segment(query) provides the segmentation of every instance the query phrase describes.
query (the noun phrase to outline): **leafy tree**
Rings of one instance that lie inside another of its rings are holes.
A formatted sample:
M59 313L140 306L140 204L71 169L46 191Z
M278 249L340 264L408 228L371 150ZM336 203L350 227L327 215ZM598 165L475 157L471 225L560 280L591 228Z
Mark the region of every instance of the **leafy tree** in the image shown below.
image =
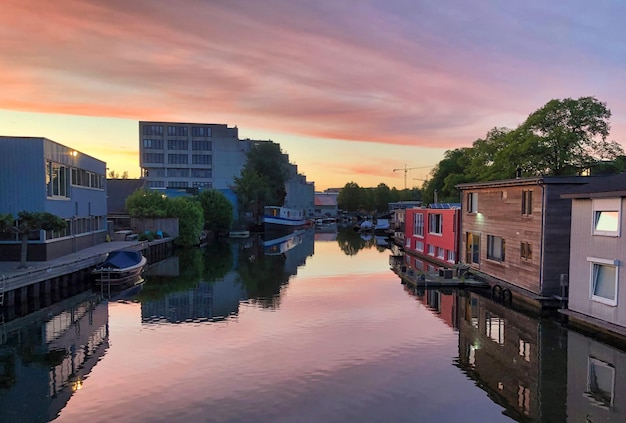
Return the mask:
M425 182L422 191L423 198L425 202L433 202L437 190L437 199L441 202L460 202L459 192L455 187L456 183L469 182L466 172L469 165L469 148L460 148L453 150L449 150L444 153L444 158L435 166L431 172L431 178Z
M361 188L357 183L353 182L349 182L341 189L337 197L338 208L342 210L353 211L357 211L360 207L362 203L361 192Z
M233 179L235 183L233 190L237 196L240 211L247 211L252 213L255 223L259 223L259 217L262 213L264 205L268 200L270 196L270 188L265 179L255 170L244 166L240 176Z
M203 209L199 202L189 197L178 197L168 199L166 203L166 215L170 217L176 217L179 221L179 235L176 239L177 244L185 247L197 245L204 225L203 214Z
M162 218L167 216L167 198L162 194L156 191L141 189L137 190L126 199L126 207L131 217L158 218Z
M233 222L233 206L226 196L221 192L217 190L203 190L198 196L198 198L203 210L204 224L204 229L216 232L225 232L229 230Z
M28 239L29 235L32 231L38 231L42 230L49 231L59 231L64 230L67 226L66 221L57 216L47 212L36 212L20 211L18 214L17 225L12 228L20 237L21 241L21 249L20 264L17 268L26 268ZM4 217L2 225L6 224L6 217Z
M390 188L384 183L380 183L374 190L375 209L379 212L386 212L389 208L388 204L392 201L392 197Z
M283 154L279 145L272 142L261 142L254 146L247 154L247 161L239 177L235 177L233 190L238 196L240 210L252 212L257 222L260 214L265 206L270 205L283 206L286 195L285 185L290 176L290 167L287 155Z
M571 175L580 174L594 165L600 160L611 160L624 153L622 147L614 141L607 141L610 129L609 121L611 114L605 103L599 101L593 97L582 97L576 100L570 98L550 100L546 105L531 114L517 130L519 143L509 145L507 157L524 158L520 167L531 174L540 175Z
M6 232L10 231L13 226L14 220L13 216L10 214L0 214L0 233L2 232Z

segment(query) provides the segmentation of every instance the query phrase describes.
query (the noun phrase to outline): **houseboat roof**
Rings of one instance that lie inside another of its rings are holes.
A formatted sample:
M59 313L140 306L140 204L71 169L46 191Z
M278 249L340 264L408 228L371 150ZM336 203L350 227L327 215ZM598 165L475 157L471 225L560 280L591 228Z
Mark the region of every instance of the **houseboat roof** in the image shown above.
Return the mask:
M568 192L561 195L561 198L569 198L573 199L580 198L592 198L615 197L626 197L626 173L619 173L621 174L607 175L603 175L595 177L587 183L578 187L574 187Z
M537 177L516 178L512 179L500 180L481 182L474 182L459 184L455 186L457 188L461 190L476 189L477 188L502 187L536 185L569 184L585 184L599 177L597 176L541 176Z

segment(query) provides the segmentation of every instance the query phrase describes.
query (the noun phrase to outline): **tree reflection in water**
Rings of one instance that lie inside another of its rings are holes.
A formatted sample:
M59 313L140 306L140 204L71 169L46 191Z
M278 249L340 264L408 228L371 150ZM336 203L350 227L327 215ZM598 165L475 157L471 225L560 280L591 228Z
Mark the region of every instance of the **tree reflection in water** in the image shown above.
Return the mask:
M283 285L287 284L290 276L285 270L286 257L284 253L276 255L265 255L262 240L258 239L253 243L251 247L247 248L239 254L237 269L240 280L243 284L252 303L257 304L264 308L278 308L280 304L280 292Z
M375 247L379 251L383 251L388 247L380 245L377 245L375 236L371 233L362 233L354 230L350 227L343 227L338 230L337 235L337 242L341 250L348 256L353 256L363 249Z

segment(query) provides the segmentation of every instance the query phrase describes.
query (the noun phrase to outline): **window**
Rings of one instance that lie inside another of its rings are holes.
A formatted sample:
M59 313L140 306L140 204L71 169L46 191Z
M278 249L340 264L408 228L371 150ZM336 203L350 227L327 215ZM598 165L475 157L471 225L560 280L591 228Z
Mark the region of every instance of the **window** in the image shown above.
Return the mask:
M212 149L212 141L200 141L194 140L192 143L192 149L195 151L211 151Z
M531 360L531 346L530 342L520 338L519 341L519 348L518 352L519 356L523 357L525 361L530 362Z
M212 178L212 170L210 169L191 169L191 176L194 178Z
M168 150L188 150L188 142L187 140L179 139L170 139L172 140L168 140Z
M445 255L445 249L441 248L442 247L437 247L437 258L444 259Z
M167 171L167 176L170 177L189 177L189 169L168 168Z
M414 228L413 233L416 237L417 236L423 237L424 233L424 215L421 213L415 213L414 216Z
M186 154L168 154L168 163L171 164L187 164L188 162L188 155Z
M185 181L171 181L169 182L168 183L168 188L186 188L188 187L188 183Z
M610 260L588 257L587 259L590 263L590 267L591 273L590 277L591 287L591 299L608 305L617 306L618 272L618 267L619 261L615 260Z
M192 127L192 136L195 137L211 137L211 128L209 127L201 127L196 126Z
M192 164L201 164L208 165L212 164L212 156L210 155L193 154L192 159Z
M478 211L478 193L468 193L467 196L467 212L470 213L477 213Z
M487 259L503 262L505 261L505 240L499 236L487 235Z
M418 251L423 252L424 250L424 245L423 241L416 241L415 244L415 249Z
M429 217L429 233L438 234L442 234L442 214L430 214Z
M163 134L163 126L161 125L144 125L143 128L143 135L158 135L162 136Z
M621 198L616 198L614 199L597 199L593 200L593 235L619 237L620 235Z
M500 345L504 345L505 327L505 320L502 318L488 311L487 310L485 317L485 335L495 342Z
M615 368L610 364L599 360L592 357L588 357L587 391L583 394L595 405L606 409L613 406L615 381Z
M196 188L212 189L212 182L193 182L193 187Z
M168 126L168 136L188 136L188 128L185 126Z
M148 186L151 188L164 188L165 186L165 185L164 181L148 181Z
M478 234L468 232L466 235L467 242L466 245L466 262L471 263L480 264L480 235Z
M54 162L46 161L46 168L47 197L58 197L69 198L69 194L68 183L69 185L68 176L69 168L63 165Z
M163 140L161 139L143 139L143 145L144 149L163 149Z
M455 252L452 250L447 250L447 260L448 262L455 263L456 259Z
M164 154L160 153L143 153L143 162L146 163L163 163L164 159Z
M435 254L435 247L432 245L428 245L428 254L432 256L436 255Z
M532 244L531 244L527 242L521 242L520 245L520 257L525 260L531 260L532 258Z
M524 190L526 191L522 191L522 206L521 211L522 215L527 216L533 215L532 214L532 193L534 193L530 190Z

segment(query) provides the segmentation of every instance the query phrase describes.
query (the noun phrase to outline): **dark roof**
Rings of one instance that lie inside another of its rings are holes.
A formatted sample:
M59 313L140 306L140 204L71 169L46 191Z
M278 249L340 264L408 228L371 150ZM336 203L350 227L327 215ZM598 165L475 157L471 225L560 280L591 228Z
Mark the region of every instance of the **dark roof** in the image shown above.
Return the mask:
M573 184L581 185L585 184L597 178L601 178L604 176L540 176L538 177L528 177L493 181L464 183L455 185L455 187L461 190L473 189L487 187L505 187L516 186L539 185Z
M145 187L145 179L107 179L107 215L128 215L127 211L125 207L125 201L131 194L137 190Z
M625 172L620 174L608 175L601 175L595 177L587 183L581 186L574 187L561 195L562 198L591 198L614 197L626 197L626 176Z

